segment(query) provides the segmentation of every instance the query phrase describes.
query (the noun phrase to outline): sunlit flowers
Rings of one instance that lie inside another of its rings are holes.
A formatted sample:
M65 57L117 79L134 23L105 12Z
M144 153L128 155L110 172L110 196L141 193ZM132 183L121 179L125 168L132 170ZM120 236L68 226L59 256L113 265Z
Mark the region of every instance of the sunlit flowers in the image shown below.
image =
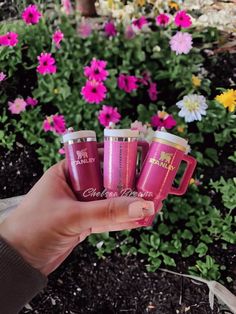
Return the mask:
M52 74L56 73L56 69L57 69L55 64L55 60L52 56L51 53L41 53L40 57L39 55L38 58L39 64L37 68L37 71L41 74L43 75L48 74Z
M104 81L106 80L109 73L108 72L105 68L106 68L107 62L103 60L98 60L95 58L91 61L90 66L86 66L84 69L84 74L89 80Z
M148 24L148 22L146 18L144 17L146 16L141 16L140 18L136 19L132 22L133 26L139 30L141 30L144 26Z
M5 81L6 76L3 72L0 72L0 81L1 83L4 79Z
M30 6L26 7L22 14L22 18L26 24L37 24L39 21L42 15L41 14L38 10L37 6L35 5L28 5Z
M231 112L233 112L235 110L236 106L236 90L232 89L228 89L228 90L219 95L217 95L215 99L222 105L226 108Z
M131 130L137 130L141 133L146 134L147 130L147 125L144 124L140 121L136 120L135 122L131 123Z
M116 107L109 106L103 105L102 110L99 111L98 119L101 125L105 126L105 127L109 126L110 123L116 123L120 121L121 117L121 116Z
M189 28L192 24L191 17L186 13L187 12L183 10L178 12L177 13L174 20L176 26L184 28Z
M179 116L184 118L186 123L187 122L191 122L197 120L201 121L200 120L202 119L202 115L206 115L206 110L208 107L205 97L201 95L191 94L193 95L190 95L184 96L183 100L180 101L176 103L177 107L181 109L178 114Z
M62 30L58 30L54 32L53 37L53 41L58 49L59 47L60 49L60 44L64 37L64 34L60 31Z
M117 32L115 25L113 22L107 22L104 27L104 29L106 36L111 37L112 37L116 36Z
M176 55L183 54L188 54L192 47L192 38L191 34L183 32L177 32L172 38L171 36L170 44L171 50L177 53L176 54Z
M78 30L78 32L81 38L86 38L90 36L92 32L92 27L90 23L85 22L81 22L79 25Z
M158 93L157 88L157 84L152 82L150 82L150 85L148 89L149 99L150 97L151 101L156 101L157 99L157 95Z
M157 25L165 27L166 26L169 24L170 18L167 14L162 13L160 14L156 17L156 23Z
M22 112L23 111L25 111L27 104L24 99L20 98L16 98L13 102L8 101L8 107L9 111L13 114L18 114Z
M163 127L167 129L169 129L173 128L176 124L176 122L172 115L169 115L167 112L163 111L158 111L157 114L151 117L151 125L156 128L160 130Z
M46 132L50 131L54 132L58 134L62 134L64 133L66 129L66 125L65 120L63 115L62 115L57 114L46 117L46 118L43 123L43 130Z
M65 13L66 14L68 15L72 13L72 8L71 1L69 0L63 0L61 1L63 9Z
M1 45L4 46L8 46L12 47L16 45L18 42L18 34L14 32L8 32L8 33L4 35L0 35L0 47Z
M117 80L118 86L121 89L128 93L130 93L138 88L138 87L137 83L138 79L137 77L124 74L120 74Z
M85 101L86 101L89 103L94 103L98 104L105 99L107 90L106 86L102 83L104 82L99 82L94 80L90 81L88 80L85 85L85 86L82 87L82 89L81 93Z

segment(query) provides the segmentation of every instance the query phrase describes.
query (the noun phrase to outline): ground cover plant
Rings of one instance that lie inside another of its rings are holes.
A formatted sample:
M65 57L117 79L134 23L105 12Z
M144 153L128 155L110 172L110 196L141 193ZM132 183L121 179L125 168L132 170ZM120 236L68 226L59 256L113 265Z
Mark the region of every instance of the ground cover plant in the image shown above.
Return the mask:
M111 123L117 127L139 129L142 138L150 140L154 130L164 127L168 131L189 139L191 154L198 159L198 167L190 183L188 194L183 197L168 197L160 214L156 217L155 224L151 227L117 233L90 236L88 241L99 258L104 260L116 254L144 260L145 269L152 273L163 267L221 281L233 290L235 277L234 265L235 261L236 227L235 208L236 204L235 139L236 135L235 112L236 101L235 78L232 68L235 64L227 53L219 55L214 53L218 42L222 39L221 34L216 28L208 27L200 30L193 27L191 15L180 8L172 9L168 14L160 12L154 17L145 16L140 14L126 24L108 18L92 24L76 15L62 13L59 4L48 8L44 6L29 6L24 10L20 19L0 24L0 137L1 155L10 154L22 147L29 147L37 169L36 178L51 165L64 157L60 137L68 127L72 126L76 129L93 129L102 141L103 129ZM216 63L223 59L233 63L220 77ZM2 182L2 196L14 196L6 189L10 184L6 174ZM3 158L3 167L9 157ZM13 193L19 192L13 187Z

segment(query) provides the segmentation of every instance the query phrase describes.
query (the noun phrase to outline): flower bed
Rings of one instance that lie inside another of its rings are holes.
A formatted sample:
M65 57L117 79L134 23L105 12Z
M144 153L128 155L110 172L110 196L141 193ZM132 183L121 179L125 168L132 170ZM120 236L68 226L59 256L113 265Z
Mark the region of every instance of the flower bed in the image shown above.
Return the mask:
M128 256L144 268L154 273L161 266L202 276L209 279L221 280L233 290L236 236L234 215L236 202L235 141L236 132L235 123L236 89L233 68L235 61L229 54L219 55L214 53L220 38L219 32L213 28L206 28L201 32L192 25L192 17L184 11L157 14L155 18L138 16L125 25L112 20L96 25L80 19L78 24L74 15L66 16L55 9L43 12L32 6L23 11L22 19L1 26L0 47L1 88L0 93L1 128L0 132L1 160L3 179L1 183L2 198L26 192L43 170L64 157L59 136L71 125L76 129L93 129L102 141L103 128L112 123L119 127L131 127L140 131L143 138L150 139L154 130L163 127L177 135L188 138L191 146L191 153L198 159L198 167L187 193L183 198L169 197L152 227L109 235L91 235L89 241L99 258L105 259L111 253L129 265ZM55 282L66 274L63 267L52 278L53 288L61 289ZM219 59L227 70L221 73L218 65ZM73 266L68 272L70 277L78 268ZM150 300L144 299L143 312ZM9 178L8 172L15 174L15 179ZM68 263L77 263L77 256ZM86 255L86 245L82 254ZM35 179L30 176L35 172Z

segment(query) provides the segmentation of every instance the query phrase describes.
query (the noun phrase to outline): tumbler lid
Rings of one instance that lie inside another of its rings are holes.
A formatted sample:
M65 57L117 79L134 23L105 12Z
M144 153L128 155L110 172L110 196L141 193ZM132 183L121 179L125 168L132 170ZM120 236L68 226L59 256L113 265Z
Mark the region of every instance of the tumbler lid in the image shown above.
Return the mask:
M84 131L69 132L65 134L62 136L63 140L64 143L69 141L72 140L80 139L85 138L95 138L96 140L96 133L94 131L88 130L82 130Z
M154 134L154 138L165 140L176 144L182 146L186 149L185 150L189 149L188 141L183 138L172 134L167 132L160 131L156 131Z
M124 129L106 129L105 127L104 132L104 136L114 137L118 137L131 138L129 137L138 138L139 136L139 132L138 130Z

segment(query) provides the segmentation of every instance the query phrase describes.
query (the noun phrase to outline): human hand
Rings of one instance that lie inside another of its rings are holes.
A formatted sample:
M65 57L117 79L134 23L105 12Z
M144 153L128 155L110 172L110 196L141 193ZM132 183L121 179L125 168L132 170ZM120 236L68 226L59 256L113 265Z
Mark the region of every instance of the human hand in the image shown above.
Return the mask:
M78 202L67 181L67 171L65 161L63 161L50 168L42 177L24 198L22 202L13 213L12 212L0 226L0 235L21 254L26 261L35 268L47 275L57 268L70 253L76 245L82 241L92 232L93 228L99 230L99 232L110 230L121 230L125 228L132 228L141 226L135 221L154 214L154 206L152 202L145 201L139 198L124 197L114 198L90 202Z

